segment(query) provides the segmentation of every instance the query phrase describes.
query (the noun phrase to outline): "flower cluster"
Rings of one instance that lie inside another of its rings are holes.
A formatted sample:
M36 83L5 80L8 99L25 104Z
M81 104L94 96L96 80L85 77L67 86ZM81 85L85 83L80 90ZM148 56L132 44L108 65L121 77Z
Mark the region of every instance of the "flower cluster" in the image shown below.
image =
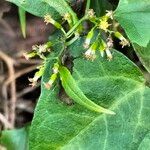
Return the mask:
M52 44L51 42L47 42L46 44L38 45L33 45L32 47L32 51L28 53L24 53L23 55L28 61L31 57L32 58L36 56L38 56L42 59L45 59L44 53L49 52L51 52L51 48Z
M113 44L112 36L114 33L114 36L118 38L120 41L120 45L121 43L122 47L129 45L128 46L130 45L128 41L121 33L117 31L117 32L111 30L110 28L111 24L109 23L111 19L112 21L113 19L113 11L106 11L106 14L103 16L99 18L98 18L94 15L94 11L90 10L89 11L87 14L88 14L89 18L89 20L95 24L95 25L88 33L85 39L83 46L86 50L87 49L84 55L88 60L92 60L93 61L96 57L96 50L99 49L101 55L103 58L106 53L108 60L111 60L113 57L111 53L111 48L112 50ZM95 33L94 32L99 30L99 33L96 38L97 38L96 41L92 42L95 37L94 38Z

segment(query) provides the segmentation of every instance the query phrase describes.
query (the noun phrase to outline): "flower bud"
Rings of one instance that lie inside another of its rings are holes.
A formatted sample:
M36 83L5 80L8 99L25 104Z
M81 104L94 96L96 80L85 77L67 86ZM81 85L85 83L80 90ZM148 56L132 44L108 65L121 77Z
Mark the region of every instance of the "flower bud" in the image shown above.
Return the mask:
M90 43L94 35L94 29L96 28L92 28L88 34L87 35L83 46L85 47L83 48L89 48Z
M47 14L47 15L44 16L44 21L46 24L46 25L50 23L56 27L56 28L61 29L62 27L59 23L54 20L51 16Z
M70 14L68 13L67 12L64 16L64 20L66 20L71 28L73 25L72 18Z
M126 45L130 46L130 45L129 41L125 38L124 37L121 33L117 31L117 32L114 33L115 37L119 39L120 41L121 46L122 44L122 49L124 46L128 46Z
M113 19L113 11L110 11L106 10L106 15L105 16L109 18L107 19L111 18L109 19Z
M52 75L47 83L44 83L45 88L49 90L51 88L57 77L57 74L52 74Z
M26 53L27 52L23 53L23 57L24 56L26 60L30 60L29 59L34 57L38 54L36 52L32 52Z
M112 60L112 58L113 58L111 53L109 49L110 48L106 48L105 52L106 50L106 53L108 60Z
M99 50L101 54L102 57L104 57L104 52L107 47L107 45L102 38L99 46Z
M56 74L58 73L59 65L58 63L55 63L53 69L53 73Z
M97 39L85 53L85 57L89 60L93 60L92 61L96 58L96 53L95 52L97 48L99 43L98 43Z
M87 12L89 18L94 18L95 17L95 13L93 9L89 9Z
M29 85L33 86L36 86L37 84L38 79L43 75L45 68L43 65L41 66L39 66L38 69L39 69L35 74L33 78L29 78L29 81L32 83Z

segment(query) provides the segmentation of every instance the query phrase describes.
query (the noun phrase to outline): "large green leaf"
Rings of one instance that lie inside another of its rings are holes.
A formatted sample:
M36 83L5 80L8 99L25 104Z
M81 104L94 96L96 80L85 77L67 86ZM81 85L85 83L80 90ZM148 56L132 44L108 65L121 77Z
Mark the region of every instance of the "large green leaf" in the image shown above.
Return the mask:
M146 46L148 47L142 47L136 44L134 44L134 47L137 54L140 60L149 73L150 73L150 41L148 45Z
M43 16L47 14L47 13L52 15L52 17L54 17L56 19L63 15L69 11L68 8L69 6L67 4L65 0L6 0L13 3L20 7L22 7L25 11L29 11L28 12L37 16L43 17Z
M4 145L7 149L8 150L28 150L28 138L29 126L19 129L9 130L3 131L1 136L0 139L0 144Z
M103 58L98 58L93 62L87 61L84 59L79 58L74 60L73 75L78 85L85 95L96 103L113 110L117 114L112 116L110 115L101 114L91 111L76 103L73 105L69 106L61 101L59 96L60 94L60 89L57 85L49 91L44 88L42 83L42 90L40 98L36 108L35 113L30 132L30 140L29 145L31 150L47 150L49 149L54 150L58 149L65 150L86 150L90 149L99 150L103 149L108 150L119 150L117 149L126 150L138 150L136 149L144 150L148 148L150 141L150 126L149 109L150 105L149 101L150 95L150 89L145 86L143 76L139 70L134 64L121 54L115 51L113 53L114 59L110 62ZM49 63L42 81L47 81L49 76L46 72L49 72L51 63Z
M148 0L120 0L120 2L116 11L115 12L115 17L119 22L121 25L125 30L132 43L136 43L141 46L146 47L150 40L150 1Z

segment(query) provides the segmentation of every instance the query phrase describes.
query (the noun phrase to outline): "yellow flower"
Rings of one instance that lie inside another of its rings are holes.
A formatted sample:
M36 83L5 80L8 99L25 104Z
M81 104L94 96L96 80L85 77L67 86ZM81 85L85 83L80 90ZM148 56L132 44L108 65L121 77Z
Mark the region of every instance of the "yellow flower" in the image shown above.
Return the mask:
M106 33L108 30L108 28L111 24L108 23L107 20L103 19L105 20L101 19L103 20L100 20L99 28L105 31Z

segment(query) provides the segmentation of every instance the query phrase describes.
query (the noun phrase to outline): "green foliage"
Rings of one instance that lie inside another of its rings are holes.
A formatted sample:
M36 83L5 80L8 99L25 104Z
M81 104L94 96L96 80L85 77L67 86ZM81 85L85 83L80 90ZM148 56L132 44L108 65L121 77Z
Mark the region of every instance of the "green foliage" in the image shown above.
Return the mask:
M148 0L120 0L119 6L115 12L115 17L119 22L121 25L125 30L132 43L135 43L141 46L146 47L150 40L150 5L150 1Z
M19 7L18 9L19 13L20 23L22 34L25 39L26 35L26 13L23 9Z
M8 150L28 150L28 138L29 130L29 126L19 129L13 130L8 131L10 130L3 131L1 136L0 139L0 144L4 145L7 149Z
M61 67L60 67L59 71L61 82L62 80L62 85L66 92L68 96L74 100L76 102L83 106L84 106L89 109L93 111L95 111L101 113L111 114L115 114L115 113L100 106L94 103L84 95L80 88L77 86L76 82L73 78L71 74L67 68L63 66Z
M50 1L48 0L6 0L13 3L20 7L21 7L28 12L34 14L34 15L42 17L47 14L52 14L50 15L54 18L60 18L61 15L63 15L68 12L68 9L66 9L70 6L67 6L67 4L65 0L54 0L56 1L52 0Z
M119 4L115 12L110 11L105 14L105 11L112 8L110 1L92 0L94 1L87 0L87 4L82 18L79 20L76 14L69 5L75 2L74 0L23 0L8 0L21 8L35 15L40 16L45 18L45 22L53 24L57 29L53 35L49 37L49 42L42 45L37 45L33 47L33 51L30 53L38 56L44 61L39 68L40 75L35 73L34 79L29 79L35 83L43 74L41 85L41 94L35 110L34 116L30 130L29 139L29 150L54 150L58 149L65 150L85 150L90 149L99 150L103 149L108 150L146 150L150 145L150 119L149 115L150 111L150 102L149 104L150 91L149 87L145 86L145 80L142 73L138 67L122 54L112 48L113 46L112 35L119 39L122 46L129 45L128 40L124 38L122 34L117 31L116 27L110 25L116 19L125 30L139 58L147 70L150 71L150 55L149 51L150 45L150 4L149 0L120 0ZM2 136L2 140L5 145L9 142L10 147L14 143L16 143L16 139L12 140L11 135L24 132L24 128L14 133L14 131L8 131ZM62 17L66 21L64 24L55 21ZM83 26L84 22L87 22L91 25L86 30ZM91 7L95 10L96 14L91 10L87 10L91 1ZM111 110L117 114L114 115L105 114ZM19 144L9 149L19 150ZM24 133L23 142L27 138ZM8 137L7 132L12 133ZM46 16L47 13L51 15Z
M50 149L79 149L86 150L87 148L94 149L123 149L138 149L143 144L142 148L148 146L149 141L148 134L150 127L147 123L149 121L149 103L150 89L144 86L144 79L141 72L139 70L135 65L121 54L115 51L113 53L114 58L112 62L109 62L105 59L97 58L93 63L80 58L74 60L73 76L77 84L87 97L93 100L94 102L109 108L115 111L117 115L107 115L95 113L83 107L76 103L72 106L68 106L64 103L60 102L59 92L60 88L57 84L50 92L42 86L42 90L38 105L37 105L34 118L32 124L30 134L30 149L38 150L43 149L43 150ZM48 75L46 73L43 78L43 82L47 80ZM46 72L48 72L51 62L47 66Z

